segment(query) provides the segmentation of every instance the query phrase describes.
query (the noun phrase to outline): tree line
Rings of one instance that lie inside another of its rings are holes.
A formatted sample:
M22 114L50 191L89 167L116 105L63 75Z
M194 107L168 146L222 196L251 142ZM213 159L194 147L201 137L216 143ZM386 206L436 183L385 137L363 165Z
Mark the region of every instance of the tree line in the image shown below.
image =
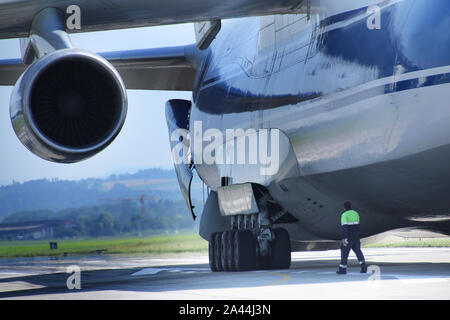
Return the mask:
M72 227L62 226L57 228L54 235L56 238L73 237L89 237L112 236L135 234L140 232L170 230L189 229L194 229L195 226L184 202L184 201L159 200L145 203L144 211L138 204L130 202L89 206L59 210L55 211L47 209L17 212L4 218L3 223L9 223L35 221L50 220L67 220L73 222Z

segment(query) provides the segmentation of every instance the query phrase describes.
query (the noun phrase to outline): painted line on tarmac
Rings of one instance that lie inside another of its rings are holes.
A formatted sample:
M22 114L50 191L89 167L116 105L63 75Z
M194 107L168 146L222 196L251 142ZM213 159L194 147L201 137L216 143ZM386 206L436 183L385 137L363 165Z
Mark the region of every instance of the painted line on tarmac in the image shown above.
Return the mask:
M287 274L275 272L268 272L266 273L272 275L276 276L280 276L283 278L279 280L268 284L269 286L274 285L279 285L279 284L287 281L291 279L291 276Z
M21 281L10 281L12 282L8 282L0 283L0 293L4 293L18 291L29 290L46 288L46 286L34 284L29 282Z
M210 271L210 269L208 268L145 268L132 274L130 275L133 276L138 276L153 275L157 274L161 272L180 273L197 273Z

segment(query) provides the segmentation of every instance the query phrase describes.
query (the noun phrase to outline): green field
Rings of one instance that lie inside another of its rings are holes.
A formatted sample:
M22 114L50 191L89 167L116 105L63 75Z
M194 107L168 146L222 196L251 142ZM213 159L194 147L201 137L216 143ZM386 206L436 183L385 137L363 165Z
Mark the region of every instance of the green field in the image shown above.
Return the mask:
M364 247L369 248L390 248L413 247L450 247L450 238L440 238L436 239L430 238L425 239L414 239L399 241L382 242L365 245Z
M41 241L0 241L0 257L20 257L51 256L81 254L103 253L112 254L122 254L131 253L135 254L154 253L206 252L208 249L208 243L196 234L182 234L180 235L170 235L146 237L126 238L108 238L88 239L66 240L57 240L58 249L54 250L50 250L49 240Z
M51 250L49 244L50 240L32 241L0 241L0 258L68 255L81 254L96 254L100 253L113 254L154 254L171 253L194 252L207 252L208 248L208 243L198 235L190 233L189 234L120 238L99 238L68 240L57 240L58 246L57 250ZM423 247L450 247L450 238L441 238L439 239L424 239L420 240L416 239L400 241L393 241L375 243L363 246L366 248Z

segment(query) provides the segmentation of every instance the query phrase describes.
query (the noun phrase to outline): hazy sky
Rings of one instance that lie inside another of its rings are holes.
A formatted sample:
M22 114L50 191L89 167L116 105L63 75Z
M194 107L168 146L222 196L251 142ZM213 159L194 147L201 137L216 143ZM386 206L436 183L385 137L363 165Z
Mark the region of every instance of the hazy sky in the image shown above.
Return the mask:
M135 169L149 167L171 168L172 164L165 117L165 101L175 98L191 99L191 92L149 91L128 90L128 112L125 124L119 135L111 145L101 152L90 159L74 164L57 164L43 160L30 152L23 146L17 138L12 128L9 115L9 100L13 87L0 86L0 184L5 184L13 180L20 181L43 178L77 179L103 176L119 169ZM71 35L73 46L97 52L183 45L195 42L193 24L178 25L110 31ZM0 40L0 59L16 58L20 56L19 39Z

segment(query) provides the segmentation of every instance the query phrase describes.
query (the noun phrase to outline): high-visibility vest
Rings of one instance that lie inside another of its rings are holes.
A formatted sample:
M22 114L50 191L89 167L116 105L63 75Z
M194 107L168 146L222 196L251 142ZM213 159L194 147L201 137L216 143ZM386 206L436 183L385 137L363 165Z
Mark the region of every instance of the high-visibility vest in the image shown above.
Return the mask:
M359 224L360 220L358 212L357 212L354 210L348 210L344 212L341 217L341 225L354 225Z

